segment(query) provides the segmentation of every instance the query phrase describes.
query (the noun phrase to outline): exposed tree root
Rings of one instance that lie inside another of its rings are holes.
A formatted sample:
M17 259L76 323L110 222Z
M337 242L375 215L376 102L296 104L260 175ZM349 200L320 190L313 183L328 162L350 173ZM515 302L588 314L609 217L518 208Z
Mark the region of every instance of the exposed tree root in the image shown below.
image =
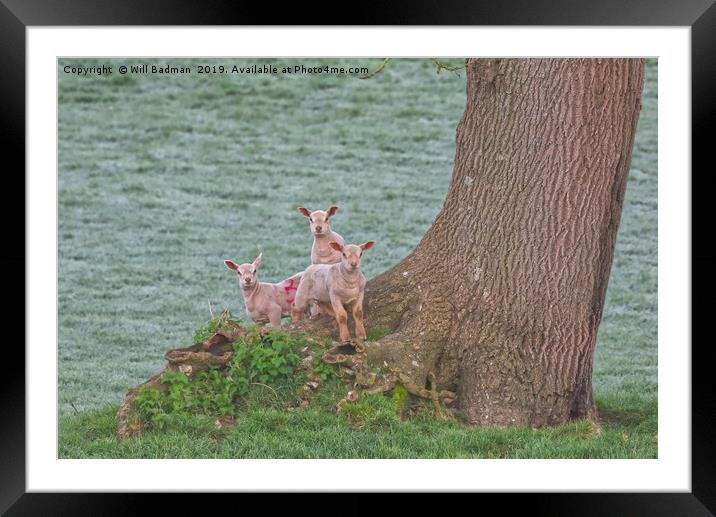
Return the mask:
M357 401L360 395L367 395L387 392L393 390L397 384L403 385L408 392L415 396L432 401L436 417L445 420L450 418L441 405L440 398L451 400L455 398L455 393L447 390L437 390L437 384L434 374L430 373L431 387L430 391L420 387L415 383L411 377L402 372L398 369L391 369L390 373L384 376L380 382L373 380L369 386L359 392L353 390L349 391L346 397L339 402L338 407L339 409L347 403L351 403ZM356 381L356 386L361 386L362 382ZM356 372L356 379L360 375ZM356 362L353 364L362 364Z
M179 371L190 377L197 372L213 366L224 367L233 355L231 344L241 336L246 334L247 330L233 321L227 328L216 333L203 343L198 343L188 347L170 350L164 355L168 363L161 372L139 385L129 390L116 415L117 423L117 433L120 439L124 439L141 431L143 426L141 422L133 413L132 409L138 390L143 387L150 387L164 391L162 380L166 372L173 371Z
M336 408L337 412L340 412L345 405L349 403L353 403L357 401L360 395L357 391L351 391L347 392L346 396L337 403Z
M142 422L137 418L133 416L131 410L136 396L137 390L143 386L159 387L161 379L168 366L164 370L138 386L129 390L126 395L124 400L120 406L116 415L117 425L117 434L120 439L124 439L141 431L143 427Z
M455 400L455 393L447 390L438 390L435 375L430 371L430 389L421 386L425 381L425 371L432 368L434 364L419 364L412 353L405 353L406 349L414 350L419 347L409 344L400 333L393 333L373 342L365 343L361 340L343 344L334 341L331 349L324 353L322 360L327 363L341 365L352 381L355 389L339 402L340 407L358 400L361 393L366 394L386 392L393 389L397 383L402 384L410 394L433 402L436 415L442 418L445 414L440 405L440 399ZM187 347L170 350L164 355L168 363L162 371L145 382L129 390L117 413L117 431L120 438L125 438L142 430L142 424L132 411L137 392L141 387L148 386L164 391L165 387L161 382L166 371L180 371L189 377L200 371L213 366L224 367L233 355L232 343L249 332L237 322L227 319L221 322L221 329L204 342ZM320 316L289 325L281 330L301 336L313 342L319 342L328 337L335 338L338 331L333 318ZM305 350L304 367L311 369L315 358ZM261 326L259 333L270 333L271 328ZM306 388L311 392L318 387L308 383ZM377 374L376 368L388 369L387 373ZM412 371L406 372L406 366Z
M339 402L338 409L342 408L345 404L357 401L361 394L366 395L388 392L395 388L396 384L402 384L411 395L432 401L435 411L436 417L442 419L449 419L448 415L441 406L440 399L452 400L456 399L456 394L448 390L438 390L436 377L432 371L428 374L431 390L427 389L418 385L412 376L407 374L398 367L394 367L386 363L383 366L388 368L388 373L382 375L378 379L378 374L371 372L367 366L371 364L369 351L370 347L363 352L350 355L339 352L340 348L337 346L323 356L323 360L332 364L341 364L351 369L354 377L354 387L362 390L358 391L351 390L346 397Z
M437 382L434 373L430 372L428 376L431 388L430 392L431 398L435 412L435 417L444 420L448 419L447 414L443 410L440 404L438 391L437 390Z

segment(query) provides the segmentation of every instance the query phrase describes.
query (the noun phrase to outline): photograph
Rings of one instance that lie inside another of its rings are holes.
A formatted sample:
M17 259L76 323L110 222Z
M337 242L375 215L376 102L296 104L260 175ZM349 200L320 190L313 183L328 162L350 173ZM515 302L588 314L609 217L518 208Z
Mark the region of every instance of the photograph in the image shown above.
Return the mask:
M657 109L658 57L454 57L241 57L57 57L57 347L58 458L333 459L659 459L658 398Z

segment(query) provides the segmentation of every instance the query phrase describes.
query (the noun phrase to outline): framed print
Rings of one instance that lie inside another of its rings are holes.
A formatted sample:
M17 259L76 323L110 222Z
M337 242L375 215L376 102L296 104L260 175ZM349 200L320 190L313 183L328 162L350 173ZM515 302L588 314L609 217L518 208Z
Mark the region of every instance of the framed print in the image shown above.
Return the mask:
M693 246L690 226L706 219L693 202L707 190L691 190L690 164L705 159L705 128L710 127L714 9L707 1L673 8L659 5L520 9L482 6L416 11L408 21L397 8L385 8L363 28L321 19L322 26L290 26L283 12L272 26L247 26L260 18L253 8L238 17L230 7L171 9L150 3L137 12L116 6L5 1L2 7L3 95L6 155L18 157L26 203L25 246L9 245L5 269L26 271L25 348L10 346L5 401L3 509L22 514L51 507L102 512L121 501L121 494L83 499L47 492L460 491L570 492L539 501L547 513L561 507L594 514L595 504L621 513L706 514L714 508L712 445L707 436L714 409L701 345L692 346L691 264L705 270L693 292L708 292L713 257Z

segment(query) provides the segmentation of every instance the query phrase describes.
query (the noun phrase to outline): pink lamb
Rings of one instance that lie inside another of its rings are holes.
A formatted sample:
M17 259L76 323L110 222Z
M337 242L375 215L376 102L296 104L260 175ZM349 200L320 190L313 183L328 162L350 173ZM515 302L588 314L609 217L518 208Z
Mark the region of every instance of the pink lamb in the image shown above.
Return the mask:
M243 293L246 309L249 316L254 322L270 322L273 327L280 327L282 317L291 315L292 307L297 289L300 283L303 273L298 273L279 283L258 282L257 273L261 260L262 253L253 262L239 265L230 260L223 260L226 267L237 272Z
M310 228L314 238L311 253L311 264L333 264L341 261L341 253L332 248L329 244L332 241L342 245L344 244L344 239L338 234L331 229L329 218L335 214L338 210L338 206L332 206L326 211L319 210L313 211L303 207L298 208L299 212L309 219L310 223Z
M362 340L366 338L366 333L364 325L362 305L366 280L363 273L359 270L363 251L372 248L375 242L368 241L360 245L344 245L331 241L328 245L341 255L341 262L333 264L313 264L304 271L296 296L292 313L292 322L298 322L303 312L310 303L317 303L324 312L336 318L339 328L340 339L342 343L350 343L350 335L347 323L347 314L346 307L350 307L355 321L355 329L356 337Z

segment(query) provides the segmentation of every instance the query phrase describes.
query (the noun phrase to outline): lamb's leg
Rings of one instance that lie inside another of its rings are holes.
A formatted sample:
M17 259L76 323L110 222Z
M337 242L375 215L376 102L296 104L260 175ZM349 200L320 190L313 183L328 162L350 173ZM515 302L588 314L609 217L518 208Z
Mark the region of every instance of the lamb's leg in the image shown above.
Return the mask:
M300 320L302 311L298 308L296 304L294 302L291 313L292 322L297 324Z
M279 328L281 325L282 310L279 304L274 304L269 310L268 314L269 320L273 328Z
M305 310L309 300L307 298L304 290L303 290L301 285L299 285L292 307L291 312L292 323L298 323L300 320L302 315Z
M347 313L340 299L334 296L331 296L331 305L339 327L340 342L345 343L350 343L350 335L347 323Z
M366 340L366 333L364 325L362 304L363 306L363 293L361 292L358 298L354 303L352 309L352 313L354 318L355 324L355 331L357 339Z
M324 314L321 309L321 308L318 304L312 303L310 305L310 313L309 311L310 318L316 318Z

